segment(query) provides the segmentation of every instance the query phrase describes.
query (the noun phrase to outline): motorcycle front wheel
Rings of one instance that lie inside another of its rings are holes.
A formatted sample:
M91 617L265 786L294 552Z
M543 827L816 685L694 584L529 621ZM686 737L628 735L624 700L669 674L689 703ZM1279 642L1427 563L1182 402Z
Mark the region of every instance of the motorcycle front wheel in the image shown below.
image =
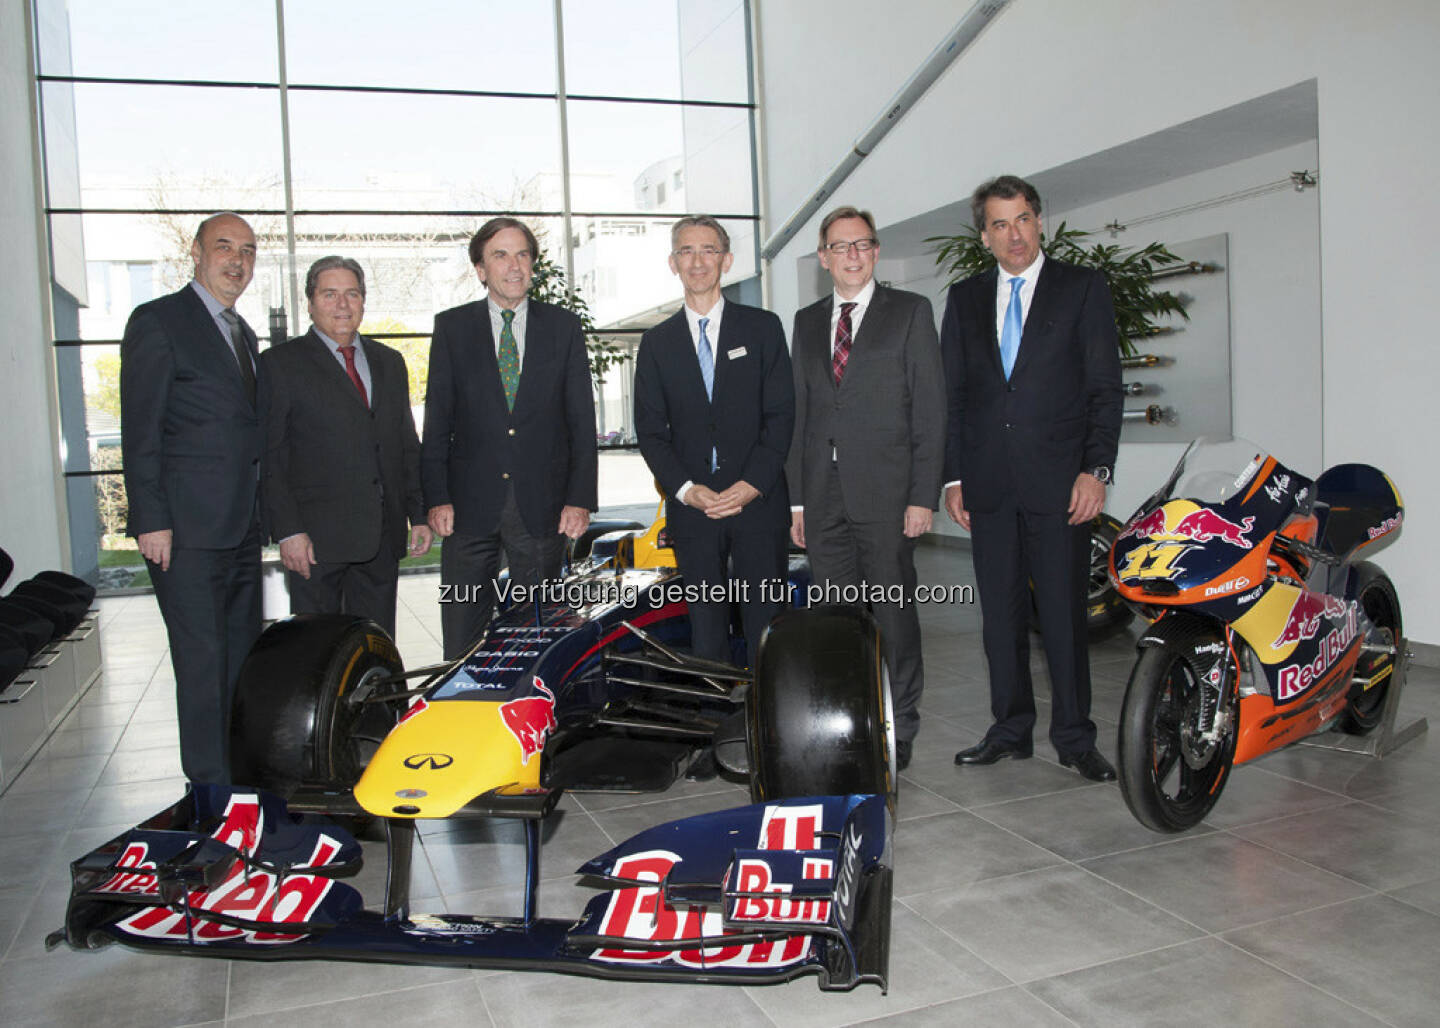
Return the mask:
M1233 762L1236 738L1233 719L1218 740L1206 743L1194 728L1203 686L1189 662L1175 649L1162 645L1143 650L1129 680L1120 721L1118 744L1118 778L1123 797L1133 816L1149 829L1164 833L1182 832L1198 824L1217 802Z

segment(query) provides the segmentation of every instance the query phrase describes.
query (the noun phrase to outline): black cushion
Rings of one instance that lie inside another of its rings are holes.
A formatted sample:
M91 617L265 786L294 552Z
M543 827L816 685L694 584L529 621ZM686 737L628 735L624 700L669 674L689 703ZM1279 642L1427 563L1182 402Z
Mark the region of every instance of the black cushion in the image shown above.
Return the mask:
M6 627L0 627L0 690L10 684L26 666L30 656L24 639L16 632Z
M15 600L38 600L55 609L61 616L59 626L61 636L67 635L75 629L88 611L89 605L87 600L82 599L69 590L34 579L30 579L16 586L9 598Z
M96 588L85 580L63 572L50 570L41 572L34 576L32 581L38 582L62 589L69 593L83 602L87 609L94 599L96 592Z
M20 636L27 650L27 654L30 658L37 654L48 644L54 633L55 627L54 622L15 601L4 599L0 601L0 626L8 627Z

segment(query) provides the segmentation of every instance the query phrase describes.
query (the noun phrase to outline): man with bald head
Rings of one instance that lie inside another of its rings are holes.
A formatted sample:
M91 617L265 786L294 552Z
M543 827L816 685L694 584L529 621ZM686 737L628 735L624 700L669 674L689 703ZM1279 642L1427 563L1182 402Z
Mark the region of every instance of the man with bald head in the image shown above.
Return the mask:
M138 306L129 319L121 346L121 401L124 474L129 506L129 529L147 563L167 630L176 682L179 737L183 770L192 783L229 783L229 710L238 670L261 629L261 533L256 500L262 435L256 405L266 383L258 361L256 336L234 306L252 279L256 255L255 233L234 213L220 213L201 222L192 246L194 279L177 292Z

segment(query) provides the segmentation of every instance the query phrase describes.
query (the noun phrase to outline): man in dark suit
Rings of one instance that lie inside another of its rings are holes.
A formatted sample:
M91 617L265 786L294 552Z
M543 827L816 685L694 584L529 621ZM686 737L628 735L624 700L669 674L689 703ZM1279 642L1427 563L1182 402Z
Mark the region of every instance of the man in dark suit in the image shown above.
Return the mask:
M703 657L729 661L728 626L732 599L739 605L751 665L755 661L762 632L783 603L788 511L784 466L794 423L794 391L782 325L773 313L723 300L719 282L733 261L728 235L714 217L693 215L672 225L670 269L680 277L685 297L682 310L642 335L635 371L635 425L642 455L667 497L667 524L686 586L693 651Z
M916 579L914 552L917 539L930 529L941 486L946 415L942 364L931 304L922 296L876 284L873 276L880 249L872 215L852 207L839 207L821 221L819 259L834 281L834 293L797 312L792 340L796 399L796 429L787 464L793 542L807 548L817 585L885 587L886 598L870 604L884 639L895 715L897 763L903 770L910 762L924 680L919 619L914 602Z
M146 559L167 630L176 683L179 737L183 770L192 782L226 784L229 780L229 718L233 688L242 662L261 630L260 529L257 498L261 437L256 398L266 390L263 368L257 368L256 336L233 308L252 278L256 254L255 237L245 220L224 212L202 222L192 245L195 278L184 289L135 308L126 327L121 348L122 443L130 532Z
M311 265L305 285L312 331L266 351L261 359L270 388L262 411L265 435L262 491L269 532L279 544L293 613L347 613L369 617L394 636L398 566L407 549L407 519L409 526L409 552L417 556L429 550L431 539L420 485L419 442L410 410L408 373L400 353L360 334L366 291L363 268L352 259L329 255Z
M581 322L572 312L527 298L539 245L530 229L514 218L490 219L470 241L469 256L489 296L436 315L430 358L422 452L422 480L430 527L442 538L442 630L445 659L461 656L481 633L493 610L502 548L513 584L531 587L559 575L565 539L582 535L597 504L597 450L591 381Z
M1096 781L1113 780L1114 770L1096 747L1096 727L1089 717L1090 687L1085 611L1089 566L1089 522L1102 509L1115 462L1122 415L1121 378L1112 300L1103 274L1043 256L1040 199L1032 185L1011 175L983 184L972 197L973 223L1000 266L950 287L941 334L948 393L945 505L956 522L970 531L995 720L980 744L956 754L956 764L979 764L1031 756L1035 711L1028 653L1029 579L1032 585L1052 683L1051 740L1063 764Z

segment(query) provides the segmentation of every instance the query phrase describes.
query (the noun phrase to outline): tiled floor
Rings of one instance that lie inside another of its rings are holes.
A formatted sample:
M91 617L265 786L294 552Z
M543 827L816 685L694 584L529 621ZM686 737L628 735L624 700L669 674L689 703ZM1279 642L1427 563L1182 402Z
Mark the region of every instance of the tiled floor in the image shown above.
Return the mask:
M1237 770L1208 823L1181 838L1155 836L1134 823L1113 784L1092 785L1060 766L1046 743L1031 761L957 770L951 755L979 738L989 721L975 609L930 607L923 611L929 689L914 764L901 781L890 989L822 995L810 978L776 987L740 988L607 983L566 976L348 964L265 964L156 957L122 950L44 953L42 938L61 923L67 893L66 862L172 801L182 790L175 740L173 682L157 608L149 596L102 601L105 672L0 803L0 1025L156 1026L210 1023L281 1025L588 1024L840 1025L876 1019L916 1025L1333 1024L1434 1025L1440 1001L1440 732L1431 732L1383 761L1312 746L1296 747ZM545 840L542 914L577 914L590 894L563 873L645 825L746 800L741 787L683 784L657 797L569 796ZM510 913L518 909L519 836L511 824L479 828L442 825L424 834L413 886L417 909ZM434 575L404 578L398 642L411 666L439 658ZM1134 647L1130 634L1094 647L1095 713L1108 754ZM1402 707L1402 720L1424 715L1440 724L1440 672L1414 668ZM969 560L963 550L922 549L922 582L969 581ZM361 889L378 888L378 869L366 868Z

